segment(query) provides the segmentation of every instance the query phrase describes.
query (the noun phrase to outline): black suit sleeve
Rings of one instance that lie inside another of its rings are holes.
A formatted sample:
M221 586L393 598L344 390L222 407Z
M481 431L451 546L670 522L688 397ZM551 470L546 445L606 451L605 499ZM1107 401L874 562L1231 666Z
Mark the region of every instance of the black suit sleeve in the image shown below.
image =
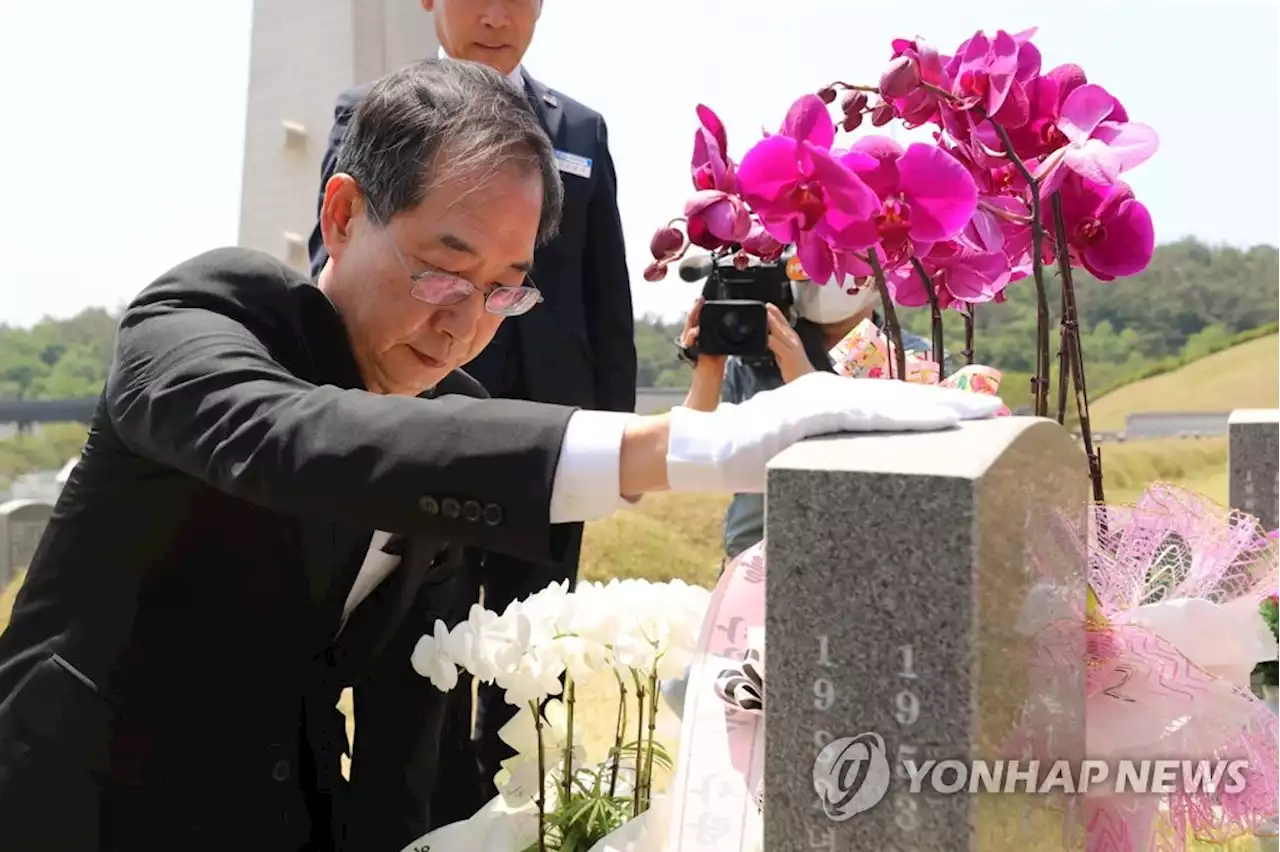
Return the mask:
M107 409L121 440L133 451L247 501L290 515L340 520L395 533L418 533L529 559L558 554L564 545L550 527L550 490L571 408L512 401L449 396L432 400L387 396L307 382L284 367L271 350L297 348L302 332L287 310L256 291L281 289L258 277L219 276L217 262L205 268L193 263L152 285L123 315L105 393ZM465 517L468 500L486 509L483 518Z
M309 239L310 272L313 279L317 277L329 257L325 248L319 222L319 215L327 182L335 174L339 151L352 117L365 91L362 87L345 91L340 94L335 105L334 125L331 129L321 166L321 175L317 203L317 219Z
M594 167L597 171L597 180L588 210L586 246L583 275L588 336L595 358L594 373L597 406L605 410L631 412L635 410L636 398L637 361L631 291L617 197L616 173L608 147L607 130L604 120L600 118Z

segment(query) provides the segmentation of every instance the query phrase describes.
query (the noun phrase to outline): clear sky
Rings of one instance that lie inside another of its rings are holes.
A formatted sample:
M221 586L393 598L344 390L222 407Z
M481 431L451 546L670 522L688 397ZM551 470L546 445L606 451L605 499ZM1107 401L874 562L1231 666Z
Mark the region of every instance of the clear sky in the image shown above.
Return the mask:
M1113 0L1109 2L997 2L821 0L547 0L526 66L534 76L601 111L609 122L637 311L677 315L696 294L687 284L646 284L640 277L652 228L679 212L690 187L687 169L697 102L713 107L728 125L731 152L739 157L764 127L776 127L793 98L834 79L873 84L888 57L891 38L921 35L948 51L978 28L1017 30L1036 25L1046 67L1073 61L1123 101L1132 118L1153 125L1161 135L1161 152L1130 176L1136 192L1152 211L1160 241L1188 236L1241 246L1280 242L1280 6L1273 0ZM192 254L237 240L252 3L248 0L0 0L0 79L6 81L5 119L0 135L6 201L0 205L0 322L27 325L45 315L68 316L91 304L118 308L159 273Z

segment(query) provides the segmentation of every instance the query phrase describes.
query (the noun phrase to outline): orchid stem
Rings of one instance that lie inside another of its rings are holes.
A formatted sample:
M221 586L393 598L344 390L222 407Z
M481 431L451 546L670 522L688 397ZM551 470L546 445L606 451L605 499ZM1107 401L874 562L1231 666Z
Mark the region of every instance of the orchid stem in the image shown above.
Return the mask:
M962 353L968 366L974 364L974 341L976 304L972 304L967 305L967 310L964 315L964 349Z
M609 786L609 798L612 799L615 795L626 723L626 705L627 689L621 676L615 668L614 673L618 683L620 692L619 707L615 732L615 743L613 751L613 761Z
M644 811L648 810L650 803L652 791L652 779L654 760L653 750L655 737L658 708L657 693L657 674L656 666L649 679L649 692L652 697L650 702L648 724L648 735L645 759L644 784Z
M953 103L959 99L956 96L944 89L934 84L926 82L921 82L920 88L933 94L949 102Z
M640 811L641 782L640 771L640 745L643 740L645 709L646 689L633 669L632 673L637 692L638 709L635 770L635 776L633 786L633 818L639 815Z
M885 315L885 324L893 351L893 359L890 365L890 377L905 381L906 373L905 352L903 348L901 329L893 302L888 290L883 269L873 249L867 253L866 259L873 272ZM897 368L895 377L893 367L895 363Z
M1049 312L1043 272L1043 246L1044 234L1039 183L1016 153L1008 133L1002 125L988 116L989 121L999 137L1010 160L1028 185L1031 198L1032 259L1037 298L1037 327L1036 372L1032 380L1035 415L1042 418L1048 416L1049 354Z
M538 701L531 701L530 706L533 713L537 747L538 786L537 793L538 819L538 852L546 852L546 836L545 829L546 811L545 788L545 775L546 769L543 742L543 728L540 708Z
M1094 503L1101 504L1105 502L1103 475L1100 448L1095 446L1093 442L1086 381L1079 333L1078 312L1073 283L1066 232L1065 217L1060 196L1056 194L1052 200L1052 210L1058 250L1057 254L1063 290L1064 324L1067 328L1068 358L1073 381L1082 439L1088 460Z
M939 380L946 378L946 372L944 360L944 343L943 322L936 291L931 278L918 258L913 256L910 261L925 288L931 311L931 339L933 359L938 366L939 374Z
M1057 413L1057 420L1060 425L1066 426L1067 385L1070 368L1069 357L1070 338L1068 329L1070 321L1067 305L1067 289L1064 278L1061 282L1061 305L1060 338L1058 356ZM1067 248L1059 242L1055 247L1055 253L1061 269L1062 255Z
M563 762L563 775L562 784L564 795L564 804L568 803L572 795L573 789L572 785L574 774L572 762L573 751L575 690L572 678L566 675L565 695L566 717L566 747Z
M840 87L848 90L865 92L875 94L880 94L879 86L857 85L841 81L835 81L831 84L831 88Z

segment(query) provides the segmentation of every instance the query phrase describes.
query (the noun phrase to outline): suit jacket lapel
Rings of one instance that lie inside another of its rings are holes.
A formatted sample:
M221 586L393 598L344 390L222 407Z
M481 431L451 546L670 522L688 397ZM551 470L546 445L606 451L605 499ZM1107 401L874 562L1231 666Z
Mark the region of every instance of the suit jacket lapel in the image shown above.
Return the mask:
M449 548L444 543L422 537L410 538L394 534L382 547L383 554L399 560L399 564L353 609L331 647L330 660L345 681L354 683L400 627L409 609L414 603L428 574L449 556Z
M533 79L527 72L522 70L523 75L531 104L538 116L553 144L557 142L557 138L563 113L557 96L541 83Z

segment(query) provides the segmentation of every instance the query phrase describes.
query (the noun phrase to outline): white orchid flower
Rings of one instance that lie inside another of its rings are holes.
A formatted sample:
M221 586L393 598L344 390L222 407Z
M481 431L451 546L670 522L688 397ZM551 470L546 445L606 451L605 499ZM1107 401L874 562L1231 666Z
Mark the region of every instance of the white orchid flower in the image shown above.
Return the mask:
M443 621L437 620L434 626L434 634L424 635L417 642L411 656L411 664L418 674L429 679L435 688L443 692L448 692L456 686L458 681L458 669L448 653L449 632Z
M504 690L507 703L517 706L522 706L533 701L540 701L550 695L557 695L562 691L561 676L565 671L564 663L554 646L549 644L527 648L514 667L499 673L495 683Z
M611 656L607 646L600 642L577 635L562 635L555 640L554 646L562 661L567 674L575 684L585 684L611 665Z
M501 616L491 617L491 613L479 619L480 629L475 631L475 621L473 621L475 667L471 672L483 681L494 682L505 673L514 670L531 642L532 623L519 607L508 607Z

